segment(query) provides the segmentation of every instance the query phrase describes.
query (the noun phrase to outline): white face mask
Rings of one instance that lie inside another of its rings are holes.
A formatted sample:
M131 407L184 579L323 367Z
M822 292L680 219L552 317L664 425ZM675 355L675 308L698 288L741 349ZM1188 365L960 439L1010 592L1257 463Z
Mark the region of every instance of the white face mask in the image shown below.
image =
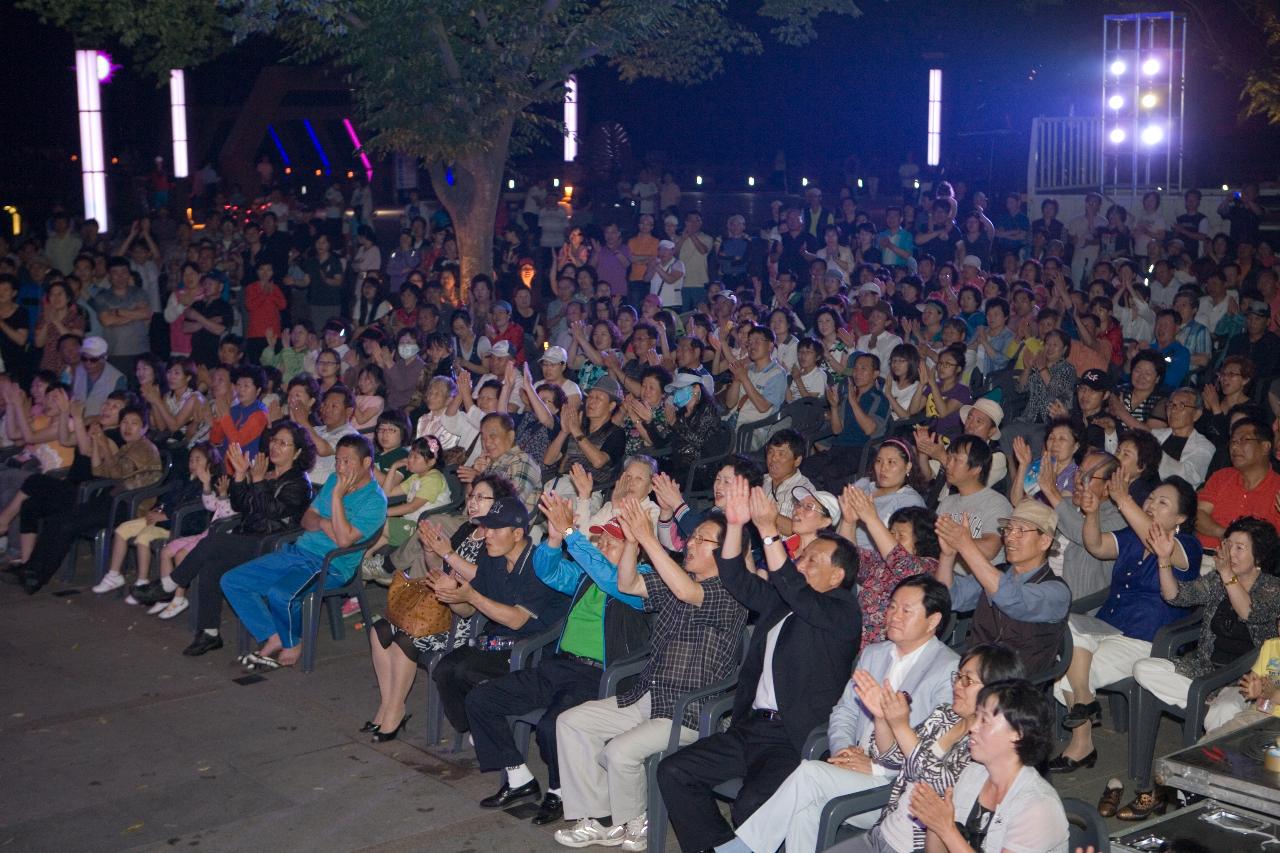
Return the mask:
M403 343L398 346L398 354L402 359L409 360L419 353L419 349L418 345L411 343Z

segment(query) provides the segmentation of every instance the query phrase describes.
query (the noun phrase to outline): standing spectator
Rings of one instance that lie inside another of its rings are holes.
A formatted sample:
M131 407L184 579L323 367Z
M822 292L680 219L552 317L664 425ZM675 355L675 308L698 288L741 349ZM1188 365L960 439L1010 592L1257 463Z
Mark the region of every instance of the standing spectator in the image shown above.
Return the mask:
M676 253L685 269L685 279L682 292L682 311L690 311L705 299L706 287L709 280L708 267L708 257L715 241L710 236L702 232L702 215L696 212L690 212L685 219L685 226L677 244Z
M1154 240L1161 248L1169 229L1164 216L1160 209L1161 197L1158 192L1151 191L1143 194L1142 205L1142 212L1135 217L1132 228L1134 251L1138 258L1146 258L1149 254L1149 246Z
M152 310L145 293L135 285L129 263L124 257L114 256L107 261L109 288L95 293L89 302L103 328L102 337L106 340L113 365L124 374L130 372L136 357L150 350L149 326Z
M190 336L192 360L206 372L219 363L219 348L222 337L230 329L233 319L233 308L222 296L223 286L215 277L205 275L200 280L202 298L190 304L181 315L184 331Z
M1259 201L1259 185L1251 182L1243 186L1242 190L1223 200L1218 206L1217 214L1230 224L1230 239L1236 243L1245 242L1252 244L1256 243L1265 212Z
M637 221L637 234L628 240L627 247L631 261L628 283L627 301L638 310L645 296L650 290L650 265L658 256L659 239L653 236L654 218L652 212L644 212L642 199L641 206L641 213ZM557 337L553 329L553 338ZM635 190L641 185L637 184Z
M1268 383L1280 374L1280 336L1269 329L1273 314L1268 303L1262 300L1246 300L1242 305L1245 315L1245 333L1234 336L1227 344L1226 357L1246 357L1255 365L1255 374L1261 382Z
M284 291L274 282L274 270L270 263L264 261L257 266L257 278L245 290L245 303L247 311L246 334L246 351L250 361L258 362L269 340L273 340L282 333L282 315L287 306Z
M1202 257L1210 238L1210 226L1208 217L1199 210L1202 198L1201 192L1196 189L1190 189L1184 195L1185 212L1177 216L1172 230L1177 237L1182 240L1193 260Z
M80 237L70 229L70 217L64 212L59 211L54 214L52 221L53 232L45 239L44 253L54 268L64 275L69 275L73 272L74 262L84 245Z
M29 369L28 351L31 341L30 317L16 301L18 293L18 281L16 276L4 272L0 277L0 364L7 376L25 387Z
M346 271L345 261L331 251L330 237L322 233L315 240L313 246L314 254L305 262L302 289L295 289L291 303L291 315L295 321L299 319L308 319L319 325L340 314L341 306L341 294Z
M1065 226L1057 217L1059 210L1059 204L1055 199L1049 198L1042 201L1041 208L1042 217L1031 223L1031 234L1044 233L1046 242L1059 241L1065 241Z
M604 244L594 242L592 248L591 265L595 268L600 281L608 282L615 306L627 295L628 270L633 258L632 251L621 239L621 231L617 223L609 223L603 228Z
M1067 227L1072 247L1071 268L1071 283L1073 287L1081 285L1085 280L1085 276L1091 274L1100 252L1101 244L1101 230L1107 226L1107 220L1101 213L1102 196L1094 191L1085 196L1085 212L1071 220Z
M892 267L907 267L916 247L912 234L902 227L902 209L896 206L891 206L886 209L885 216L886 228L877 234L877 241L881 251L881 264ZM950 253L946 257L952 257Z
M676 244L670 240L658 241L657 250L657 257L649 262L646 276L649 281L649 293L658 297L663 308L669 308L679 311L684 311L684 301L683 290L685 278L685 265L675 256Z

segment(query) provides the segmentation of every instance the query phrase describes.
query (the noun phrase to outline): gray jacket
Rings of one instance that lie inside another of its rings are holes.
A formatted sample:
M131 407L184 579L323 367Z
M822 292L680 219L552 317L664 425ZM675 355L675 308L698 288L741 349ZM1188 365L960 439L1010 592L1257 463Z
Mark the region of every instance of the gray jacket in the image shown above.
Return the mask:
M1058 531L1067 541L1063 554L1063 565L1062 576L1070 588L1075 600L1111 586L1113 561L1098 560L1083 545L1083 514L1069 499L1060 501L1056 510L1058 521ZM1100 503L1100 527L1103 533L1118 531L1128 526L1115 505L1108 500Z

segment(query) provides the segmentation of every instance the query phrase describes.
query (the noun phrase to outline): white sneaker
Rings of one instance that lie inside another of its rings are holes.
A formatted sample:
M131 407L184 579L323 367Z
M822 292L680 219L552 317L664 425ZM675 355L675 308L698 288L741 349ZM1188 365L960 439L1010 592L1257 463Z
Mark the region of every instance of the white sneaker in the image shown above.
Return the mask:
M593 818L582 818L572 828L557 830L554 834L554 839L561 845L576 848L592 846L617 846L622 844L626 831L626 825L606 827Z
M642 815L628 821L625 825L625 834L620 848L625 851L643 851L647 849L647 837L648 823L647 816Z
M103 594L117 590L124 586L126 581L122 574L113 572L108 572L97 585L92 588L92 592L96 594Z
M189 608L189 600L185 597L177 598L176 596L172 601L168 602L161 611L157 614L159 619L166 620L171 619L177 616Z
M147 612L148 615L157 615L167 608L171 602L166 602L162 601L156 603L149 608Z

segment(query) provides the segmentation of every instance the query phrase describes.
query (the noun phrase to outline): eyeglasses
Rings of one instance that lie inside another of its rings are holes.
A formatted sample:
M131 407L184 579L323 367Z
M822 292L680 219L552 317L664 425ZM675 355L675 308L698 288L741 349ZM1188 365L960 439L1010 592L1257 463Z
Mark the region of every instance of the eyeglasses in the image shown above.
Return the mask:
M104 360L104 356L82 356L82 361L90 363L96 363L100 362Z
M830 518L830 514L824 505L813 501L805 501L796 505L796 509L802 509L808 512L818 512Z
M473 502L493 501L496 499L492 496L473 494L467 498L468 503Z
M1237 371L1221 371L1218 376L1225 378L1242 378L1243 374Z
M1038 534L1042 531L1036 528L1029 528L1010 525L1000 525L997 529L1001 536Z
M957 671L951 673L951 681L953 686L958 683L963 687L967 689L976 686L983 686L983 682L965 673Z
M1248 443L1261 442L1265 441L1265 439L1257 437L1242 437L1240 438L1234 438L1230 439L1229 444L1230 447L1242 447Z
M1170 401L1166 404L1168 409L1195 409L1198 407L1193 403L1189 403L1174 401Z
M701 542L710 544L714 546L719 547L721 543L717 540L713 538L696 536L691 538L690 542Z

